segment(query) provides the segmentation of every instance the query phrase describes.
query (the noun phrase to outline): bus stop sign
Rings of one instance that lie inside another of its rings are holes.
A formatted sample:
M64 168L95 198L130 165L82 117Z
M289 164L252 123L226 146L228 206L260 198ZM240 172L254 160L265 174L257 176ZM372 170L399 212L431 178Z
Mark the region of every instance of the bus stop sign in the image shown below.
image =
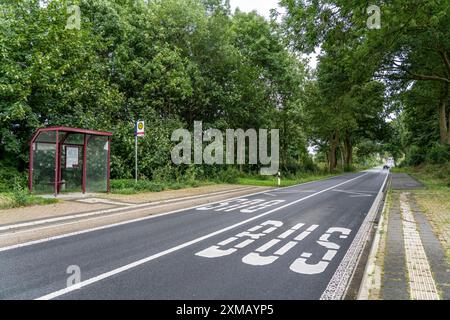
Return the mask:
M145 125L144 121L137 121L135 127L135 136L140 137L146 136L145 135Z

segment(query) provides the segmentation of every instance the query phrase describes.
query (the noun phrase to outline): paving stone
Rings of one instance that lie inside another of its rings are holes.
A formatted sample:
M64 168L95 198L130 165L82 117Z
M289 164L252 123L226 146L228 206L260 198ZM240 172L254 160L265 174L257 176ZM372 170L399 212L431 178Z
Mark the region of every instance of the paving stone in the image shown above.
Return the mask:
M442 299L446 300L450 300L450 267L444 249L439 240L434 233L430 223L424 214L420 210L414 198L411 197L412 206L420 234L427 258L431 268L433 275L435 281Z
M407 174L401 173L394 173L396 174L391 174L391 189L394 190L403 190L422 189L426 187L420 182L416 180Z
M385 252L384 263L384 273L382 277L380 295L382 300L409 300L409 294L408 290L406 266L405 251L403 244L403 237L400 211L398 203L399 201L398 194L394 193L392 197L392 205L390 209L388 221Z

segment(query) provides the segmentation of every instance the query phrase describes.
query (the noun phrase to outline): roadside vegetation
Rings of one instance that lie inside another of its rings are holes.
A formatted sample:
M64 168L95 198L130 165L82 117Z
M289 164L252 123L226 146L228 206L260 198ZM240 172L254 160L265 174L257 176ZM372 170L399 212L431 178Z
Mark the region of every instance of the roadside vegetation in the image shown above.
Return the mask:
M278 187L277 177L271 176L264 176L252 174L241 174L237 171L233 170L228 170L228 175L223 177L219 177L215 179L203 180L182 180L169 182L155 181L144 179L145 180L140 180L136 183L134 179L116 179L111 181L111 192L114 194L132 194L150 192L159 192L167 190L175 190L187 188L195 188L201 186L220 184L229 184L246 185L270 187ZM284 187L298 184L327 178L342 174L337 172L332 174L326 172L318 173L307 173L300 175L298 174L294 176L282 177L281 182L281 187Z
M57 203L59 201L56 199L51 199L43 198L38 196L32 195L28 192L28 190L23 187L20 182L17 181L15 185L11 186L11 191L0 192L0 210L4 209L28 206L37 205L41 205Z
M17 178L22 189L26 188L29 140L38 128L59 125L114 132L111 147L111 173L113 192L125 193L155 191L193 186L204 183L231 183L275 185L275 177L258 178L260 165L208 166L174 165L171 160L171 151L177 143L170 140L172 132L179 128L193 129L194 121L203 121L203 129L279 129L280 167L283 186L378 164L390 156L410 167L428 163L439 166L450 158L449 87L450 80L449 1L403 0L382 4L382 25L374 29L368 28L367 0L279 1L285 14L276 19L266 19L255 12L233 11L226 0L176 0L146 1L80 0L80 28L66 28L69 19L66 0L3 0L0 6L0 192L12 204L28 203L12 189ZM136 120L146 120L147 133L139 142L139 182L134 185L134 124ZM305 56L320 48L316 69L311 69ZM30 197L29 202L40 201Z

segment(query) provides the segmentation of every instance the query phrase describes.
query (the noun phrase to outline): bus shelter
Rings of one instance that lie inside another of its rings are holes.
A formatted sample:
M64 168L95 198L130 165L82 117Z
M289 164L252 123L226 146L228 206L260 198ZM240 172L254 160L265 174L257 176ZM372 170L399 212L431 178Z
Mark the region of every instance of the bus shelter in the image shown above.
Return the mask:
M35 193L53 193L57 195L62 192L110 192L110 148L112 133L66 127L50 127L37 130L30 141L29 162L29 191Z

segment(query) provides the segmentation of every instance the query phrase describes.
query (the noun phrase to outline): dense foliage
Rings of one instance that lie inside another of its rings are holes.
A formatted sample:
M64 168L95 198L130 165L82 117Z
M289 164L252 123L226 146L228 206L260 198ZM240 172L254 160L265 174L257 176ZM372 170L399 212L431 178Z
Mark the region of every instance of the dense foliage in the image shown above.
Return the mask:
M372 150L392 155L399 160L406 154L406 164L416 165L425 162L444 162L450 160L450 98L449 94L450 74L450 2L443 0L397 0L391 1L333 0L308 1L304 0L281 0L287 11L284 20L286 34L294 50L309 53L319 46L322 50L317 74L316 95L322 99L315 99L317 106L312 109L313 119L322 119L327 116L327 126L314 126L318 138L327 152L331 168L336 166L336 151L341 143L343 151L348 150L346 141L350 136L350 141L363 141L363 150L372 145ZM378 13L368 5L378 5L379 24L373 28Z
M235 171L256 172L255 165L232 168L212 166L173 166L169 153L174 144L170 139L172 131L179 128L192 128L195 120L203 120L203 128L257 128L280 128L280 150L282 171L292 173L316 170L318 162L325 162L331 172L339 168L351 169L355 162L365 164L377 154L389 153L399 158L405 153L411 163L447 161L450 141L450 114L448 89L450 70L449 2L442 0L425 1L411 0L381 1L382 17L381 30L367 29L367 1L327 0L317 1L281 0L286 12L282 20L267 20L255 13L231 12L227 0L74 0L81 10L81 29L67 29L69 2L64 0L2 0L0 9L0 189L7 189L11 179L25 181L29 139L36 128L58 125L113 131L112 158L112 178L130 179L133 175L133 122L138 119L145 119L148 133L140 142L140 174L152 180L191 180L235 176ZM301 56L318 48L322 49L317 70L310 71ZM308 152L310 146L318 147L314 163ZM386 121L391 114L397 114L393 121Z

